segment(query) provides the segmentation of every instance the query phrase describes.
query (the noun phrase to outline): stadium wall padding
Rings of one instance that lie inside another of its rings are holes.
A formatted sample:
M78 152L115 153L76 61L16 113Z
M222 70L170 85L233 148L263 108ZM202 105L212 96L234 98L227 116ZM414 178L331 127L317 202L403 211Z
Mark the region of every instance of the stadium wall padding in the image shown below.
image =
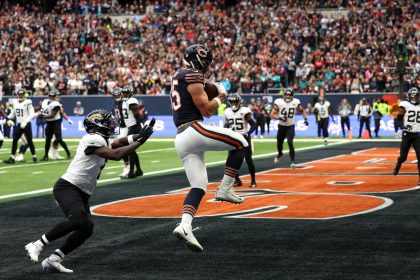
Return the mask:
M159 137L176 136L176 129L171 116L163 115L152 115L156 118L155 131L153 136ZM296 130L296 136L304 136L315 137L317 134L317 123L314 115L308 116L309 127L304 125L304 121L302 115L295 116ZM80 137L86 134L83 124L84 117L70 116L73 122L73 125L69 125L66 121L63 121L62 128L64 137ZM382 117L379 134L381 136L394 136L394 121L389 115ZM329 127L328 129L330 136L341 136L340 116L334 116L335 123L330 119ZM223 127L225 121L224 117L213 116L209 119L205 119L204 122L213 125ZM353 137L358 137L359 123L356 116L350 116L350 122L353 133ZM277 133L278 127L278 121L272 121L270 124L270 135L274 137ZM32 125L33 135L36 135L36 127L35 120L33 120ZM374 122L373 118L371 118L371 126L372 134L373 136Z
M61 99L65 110L69 115L73 115L73 109L75 106L77 101L80 101L86 113L99 108L111 110L113 107L114 102L111 96L63 96ZM172 114L171 110L170 99L168 95L163 96L137 96L135 97L145 105L149 115L170 115ZM330 102L334 110L336 109L343 98L347 98L354 109L354 106L358 103L361 98L366 98L371 101L377 98L383 98L395 101L397 98L397 94L381 93L373 94L327 94L326 97ZM280 95L270 95L254 94L252 95L244 95L242 96L246 104L248 104L251 98L268 98L269 102L273 102L276 98L283 97ZM302 105L306 108L308 102L314 103L317 99L317 95L297 95L295 96L300 99ZM31 97L35 106L46 97ZM7 100L11 97L7 96L3 97L3 101Z

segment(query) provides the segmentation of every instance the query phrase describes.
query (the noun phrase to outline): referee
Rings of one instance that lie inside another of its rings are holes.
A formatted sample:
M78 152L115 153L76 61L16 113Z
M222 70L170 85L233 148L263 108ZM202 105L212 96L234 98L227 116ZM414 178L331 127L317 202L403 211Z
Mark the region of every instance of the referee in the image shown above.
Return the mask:
M368 131L370 139L371 137L371 133L370 124L371 116L373 112L372 108L366 98L363 98L362 101L362 105L360 105L359 111L359 115L358 115L360 122L359 133L359 137L357 138L361 138L364 124L366 125L366 130Z
M400 156L399 156L393 172L394 175L398 175L400 169L402 164L406 161L411 146L413 146L416 154L417 160L417 166L420 173L420 98L420 94L418 89L413 87L414 88L409 89L407 97L408 97L408 101L401 101L399 105L400 107L400 113L398 116L399 120L403 120L403 130L402 139L400 147ZM420 183L420 177L419 180Z

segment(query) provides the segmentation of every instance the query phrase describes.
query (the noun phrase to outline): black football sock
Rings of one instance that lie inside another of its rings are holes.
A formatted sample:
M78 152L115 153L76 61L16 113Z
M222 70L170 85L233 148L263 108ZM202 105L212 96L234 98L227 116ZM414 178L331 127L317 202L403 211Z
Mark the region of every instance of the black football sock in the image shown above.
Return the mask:
M183 213L181 223L187 224L191 224L194 217L198 209L198 207L202 199L205 194L205 190L198 188L191 188L190 192L187 195L184 201L183 208Z

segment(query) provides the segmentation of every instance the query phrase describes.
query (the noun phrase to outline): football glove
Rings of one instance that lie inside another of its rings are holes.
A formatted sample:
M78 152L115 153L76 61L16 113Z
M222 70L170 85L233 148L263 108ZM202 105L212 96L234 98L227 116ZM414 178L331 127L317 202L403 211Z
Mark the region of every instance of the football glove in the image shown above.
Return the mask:
M155 123L155 120L154 117L148 125L144 125L139 134L139 138L137 140L140 144L140 145L144 144L147 140L153 133L153 127Z
M0 126L5 124L6 122L7 121L3 119L1 120L0 121Z
M73 123L74 122L70 119L68 119L67 121L71 126Z
M15 126L15 123L11 120L7 120L7 122L6 122L9 127L11 127Z
M225 99L227 96L227 92L223 85L219 82L213 84L216 86L216 87L218 91L218 93L224 95Z

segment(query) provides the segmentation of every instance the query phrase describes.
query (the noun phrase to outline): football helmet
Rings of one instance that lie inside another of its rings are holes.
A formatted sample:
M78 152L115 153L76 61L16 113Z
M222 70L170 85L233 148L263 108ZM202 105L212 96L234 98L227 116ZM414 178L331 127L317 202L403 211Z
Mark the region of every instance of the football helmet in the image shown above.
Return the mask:
M325 97L323 96L319 96L318 99L318 101L322 106L325 102Z
M238 111L241 105L242 97L241 99L240 95L235 93L236 94L231 94L228 99L228 102L234 112Z
M122 100L122 89L119 87L114 87L112 93L112 95L115 101L118 102Z
M51 90L48 94L48 98L52 100L54 100L58 97L56 96L60 93L56 90Z
M84 124L85 130L89 133L98 134L106 138L108 138L113 135L115 130L118 126L118 121L111 113L106 110L102 109L96 109L87 115L84 120Z
M133 96L134 91L132 87L126 86L122 88L121 92L123 100L126 100Z
M200 70L201 71L202 71L204 75L208 70L209 67L213 61L213 56L211 51L206 47L202 45L195 44L190 46L185 50L185 52L183 58L183 62L187 65L194 69Z
M415 87L413 87L409 89L407 95L409 102L415 105L418 105L420 102L420 95L419 90Z
M289 88L287 88L284 92L283 97L285 101L286 102L290 102L292 101L294 96L294 92L293 89Z
M19 100L24 100L26 97L25 91L23 89L19 89L16 93L17 96Z

